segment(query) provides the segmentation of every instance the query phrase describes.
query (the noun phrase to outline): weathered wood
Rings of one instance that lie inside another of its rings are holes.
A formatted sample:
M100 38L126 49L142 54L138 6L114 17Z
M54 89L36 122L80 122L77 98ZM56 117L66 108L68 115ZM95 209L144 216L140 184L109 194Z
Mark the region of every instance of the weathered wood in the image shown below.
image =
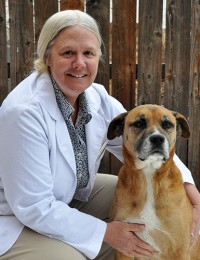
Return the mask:
M8 74L7 55L7 46L6 27L6 19L5 2L4 0L0 0L0 105L8 93Z
M189 140L188 161L188 165L193 175L196 185L200 191L200 4L198 0L192 0L191 27L191 40L190 63L190 70L189 93L189 121L191 136Z
M135 106L135 87L136 65L136 0L125 1L117 0L113 0L113 10L112 33L112 95L120 101L124 106L128 110L134 106ZM117 159L112 156L111 159L111 174L117 174L121 165L121 164Z
M41 30L46 20L52 15L58 11L58 1L54 0L47 0L49 1L43 0L34 0L35 12L35 41L37 45L38 38Z
M190 67L190 44L191 4L191 0L185 1L173 1L167 0L166 35L166 75L164 97L164 101L165 107L175 110L183 114L187 119L189 112L188 102L189 98L189 89ZM183 162L187 165L187 151L188 147L187 140L180 138L177 141L177 147L176 151L179 156Z
M138 105L150 103L157 104L161 104L161 93L162 71L162 14L163 0L144 0L139 2L139 16L138 49Z
M80 10L84 11L84 0L61 0L60 3L60 10L68 10L66 9L73 10Z
M136 64L135 60L136 56L135 54L136 46L136 0L125 1L117 0L113 0L113 11L112 34L112 95L118 99L125 107L128 110L135 105L135 86Z
M102 55L103 61L101 62L100 60L99 66L98 73L95 81L103 85L104 85L108 92L109 92L110 69L109 62L109 51L110 31L110 1L106 0L87 0L86 3L86 9L87 13L91 15L98 22L102 36L102 37L104 44L101 49L102 49L102 51L103 57Z
M22 0L17 1L13 0L9 0L10 28L10 67L11 89L12 89L28 74L32 67L33 55L34 38L33 29L33 5L32 1Z
M97 22L100 28L101 33L104 44L101 48L103 61L100 61L99 66L97 77L96 76L95 82L102 84L107 90L109 92L110 70L109 62L110 30L110 1L106 0L87 0L86 3L86 12L92 16ZM106 152L102 160L99 168L99 172L107 173L111 173L110 162L110 153Z

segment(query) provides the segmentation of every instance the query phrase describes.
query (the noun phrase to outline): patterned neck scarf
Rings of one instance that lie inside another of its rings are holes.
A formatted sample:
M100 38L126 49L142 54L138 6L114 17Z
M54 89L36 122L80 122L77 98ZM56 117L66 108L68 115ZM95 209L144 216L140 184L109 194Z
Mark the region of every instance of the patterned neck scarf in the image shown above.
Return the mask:
M85 125L90 121L92 117L91 115L89 106L86 97L85 92L81 93L78 98L79 104L79 110L75 126L72 121L71 116L74 111L74 109L68 101L60 89L52 75L51 74L51 78L54 89L57 102L59 108L62 114L67 126L72 144L76 163L77 183L77 190L86 187L88 183L89 178L88 163L87 149L85 129Z

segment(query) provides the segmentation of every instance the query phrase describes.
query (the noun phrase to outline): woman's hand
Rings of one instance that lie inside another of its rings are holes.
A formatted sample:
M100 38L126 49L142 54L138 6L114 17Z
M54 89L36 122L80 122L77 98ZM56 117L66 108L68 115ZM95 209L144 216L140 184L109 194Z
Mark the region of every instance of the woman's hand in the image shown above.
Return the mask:
M133 233L136 231L141 231L145 229L145 226L140 224L133 224L116 221L107 224L107 229L104 237L104 241L106 242L112 247L123 254L129 257L137 256L138 257L149 257L153 255L153 253L157 252L151 246L140 239Z
M193 245L195 243L199 236L200 226L200 205L193 205L193 219L192 230L191 237L192 235L191 241L191 245Z

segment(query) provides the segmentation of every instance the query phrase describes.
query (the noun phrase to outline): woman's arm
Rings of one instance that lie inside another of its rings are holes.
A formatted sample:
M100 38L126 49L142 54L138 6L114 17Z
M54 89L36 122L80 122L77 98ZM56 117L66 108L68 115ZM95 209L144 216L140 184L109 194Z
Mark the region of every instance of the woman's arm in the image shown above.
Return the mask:
M199 235L200 227L200 194L195 185L194 185L190 183L185 182L184 185L187 195L190 200L193 207L193 219L192 230L191 237L192 235L191 243L194 244L197 239Z
M73 183L71 179L75 176L64 157L59 154L56 144L55 133L55 128L54 123L46 125L47 117L43 118L40 112L40 107L36 109L36 104L31 104L30 107L23 106L19 106L14 109L10 108L0 114L0 173L6 199L9 206L13 213L18 219L24 225L40 233L62 241L74 247L83 253L89 258L95 258L100 249L106 228L106 223L101 220L72 208L67 205L72 187L69 183ZM63 189L63 180L66 183ZM56 165L58 161L63 164Z
M192 236L191 241L192 244L194 244L197 239L199 235L200 225L200 194L195 185L194 186L194 181L192 175L190 171L183 163L175 153L174 158L174 160L177 166L181 172L183 180L184 187L187 195L193 207L193 220L191 236Z

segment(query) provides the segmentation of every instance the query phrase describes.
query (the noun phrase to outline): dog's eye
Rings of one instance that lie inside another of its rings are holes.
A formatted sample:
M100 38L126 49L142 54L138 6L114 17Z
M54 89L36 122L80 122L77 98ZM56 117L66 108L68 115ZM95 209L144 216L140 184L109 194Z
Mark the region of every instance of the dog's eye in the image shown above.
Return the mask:
M138 120L130 124L130 126L137 128L139 128L142 129L140 128L145 129L146 127L146 120L144 119L140 119L142 120Z
M166 130L169 129L173 128L174 126L172 122L167 120L163 121L161 124L162 128Z

